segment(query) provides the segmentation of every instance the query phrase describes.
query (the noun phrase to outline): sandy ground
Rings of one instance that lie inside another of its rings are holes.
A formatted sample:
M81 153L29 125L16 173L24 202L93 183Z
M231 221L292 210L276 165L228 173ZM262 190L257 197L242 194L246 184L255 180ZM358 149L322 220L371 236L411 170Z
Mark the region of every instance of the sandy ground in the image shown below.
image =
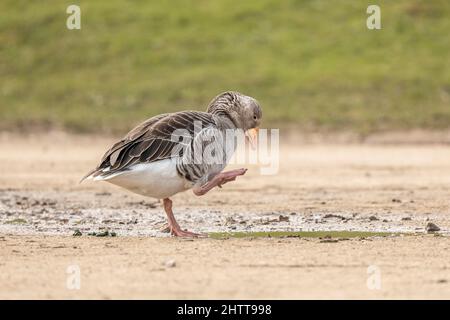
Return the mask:
M446 144L302 143L289 142L281 145L279 172L275 175L260 175L258 166L250 165L247 175L203 197L195 197L190 191L174 197L174 212L181 226L192 231L255 231L350 230L407 232L411 235L329 242L322 239L292 238L274 239L206 239L186 240L170 238L158 228L166 221L160 203L127 192L106 183L77 183L81 176L95 165L112 140L107 138L71 136L59 133L24 138L6 134L0 136L0 298L382 298L450 298L450 244L448 235L450 230L450 146ZM67 284L74 270L80 274L80 289L72 289ZM428 221L436 224L442 229L438 235L427 234L424 229ZM95 238L87 234L106 231L117 233L116 237ZM77 230L83 234L80 238L72 236Z

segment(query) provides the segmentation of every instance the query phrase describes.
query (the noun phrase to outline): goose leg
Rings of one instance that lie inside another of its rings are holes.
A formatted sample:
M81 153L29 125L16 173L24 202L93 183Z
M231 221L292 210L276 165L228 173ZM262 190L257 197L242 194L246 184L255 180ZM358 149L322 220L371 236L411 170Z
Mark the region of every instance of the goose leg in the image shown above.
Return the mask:
M220 173L215 176L209 181L205 184L199 187L195 187L194 186L193 191L195 195L200 196L205 194L215 187L220 187L224 184L235 180L237 176L243 175L246 173L247 169L243 168L240 169L223 172Z
M199 234L183 230L181 228L177 222L173 214L172 207L172 201L168 198L164 198L163 201L164 208L168 218L168 224L170 232L173 236L182 237L199 237L204 235L200 234Z

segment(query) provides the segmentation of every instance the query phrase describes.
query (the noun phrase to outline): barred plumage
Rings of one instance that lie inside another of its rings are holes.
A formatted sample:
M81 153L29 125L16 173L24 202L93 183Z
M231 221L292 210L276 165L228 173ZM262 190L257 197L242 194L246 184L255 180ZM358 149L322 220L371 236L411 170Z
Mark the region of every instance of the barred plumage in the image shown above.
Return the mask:
M152 118L146 121L134 129L105 153L98 167L85 176L85 178L91 177L94 178L99 176L105 178L119 172L128 170L131 165L138 163L149 163L169 158L172 156L172 150L179 143L176 141L172 141L172 135L175 130L180 129L185 130L190 136L194 136L194 122L198 121L204 126L209 126L216 125L212 115L207 113L195 111L185 111L176 113L160 115Z

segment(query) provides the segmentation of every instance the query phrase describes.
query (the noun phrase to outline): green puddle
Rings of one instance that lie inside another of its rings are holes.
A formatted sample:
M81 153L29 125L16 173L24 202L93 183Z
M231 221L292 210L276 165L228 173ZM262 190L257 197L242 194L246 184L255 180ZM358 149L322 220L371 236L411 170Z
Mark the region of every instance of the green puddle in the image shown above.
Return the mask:
M27 221L24 219L18 218L16 219L15 219L4 222L4 224L27 224Z
M386 232L344 231L307 231L293 232L275 231L273 232L230 232L232 233L224 232L218 232L208 233L209 237L214 239L237 238L282 238L289 237L312 238L356 238L379 237L385 237L398 234L400 233Z

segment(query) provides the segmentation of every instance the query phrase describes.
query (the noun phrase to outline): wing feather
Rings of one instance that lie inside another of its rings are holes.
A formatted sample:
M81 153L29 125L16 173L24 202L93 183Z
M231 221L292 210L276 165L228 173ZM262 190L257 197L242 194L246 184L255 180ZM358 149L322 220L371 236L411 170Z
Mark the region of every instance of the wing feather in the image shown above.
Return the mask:
M127 169L134 164L143 162L148 163L172 157L172 149L180 142L172 141L172 133L178 129L184 129L193 139L194 133L194 121L200 121L203 127L207 127L216 124L212 115L208 113L195 111L185 111L169 114L164 114L149 119L129 132L124 138L116 143L104 154L99 165L85 176L81 181L90 177L103 176L105 177ZM182 152L178 155L182 156Z

